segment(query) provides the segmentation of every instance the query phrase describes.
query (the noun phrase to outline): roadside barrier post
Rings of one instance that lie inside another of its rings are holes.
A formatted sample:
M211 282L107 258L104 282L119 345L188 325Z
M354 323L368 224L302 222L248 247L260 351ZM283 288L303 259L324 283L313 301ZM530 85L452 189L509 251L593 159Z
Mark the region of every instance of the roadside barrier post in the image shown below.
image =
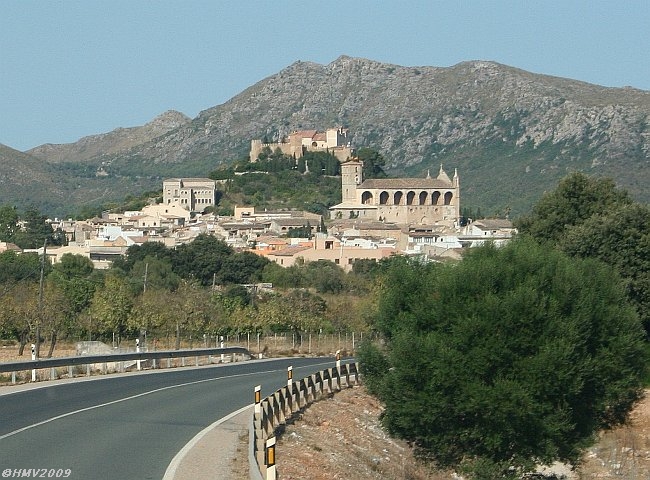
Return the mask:
M36 355L35 344L31 344L31 357L32 361L36 360ZM36 370L34 369L32 369L32 382L35 382L36 380Z
M140 343L139 339L137 339L135 340L136 346L136 352L139 353L140 353ZM137 361L137 370L140 371L141 369L141 362L139 358Z
M254 399L255 407L254 411L256 415L257 414L261 413L261 385L257 385L254 389Z
M287 393L288 409L289 415L294 412L293 405L294 407L293 388L293 375L292 366L287 366Z
M266 480L276 480L275 451L276 438L271 436L266 442L265 465L266 463Z

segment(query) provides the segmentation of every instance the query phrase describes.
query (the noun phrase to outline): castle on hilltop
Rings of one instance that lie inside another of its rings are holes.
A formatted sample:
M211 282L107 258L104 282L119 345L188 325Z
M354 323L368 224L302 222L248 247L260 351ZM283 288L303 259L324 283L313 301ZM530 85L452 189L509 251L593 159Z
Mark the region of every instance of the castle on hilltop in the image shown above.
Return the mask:
M428 172L426 178L389 178L364 180L362 175L363 163L355 158L341 164L342 202L330 208L331 218L355 218L379 221L404 225L445 225L451 227L456 226L460 217L460 183L457 170L451 180L441 167L438 176L433 179Z
M348 134L348 128L329 128L324 132L319 132L316 130L309 130L295 131L288 136L288 138L276 143L264 143L259 139L251 140L250 161L255 162L264 149L268 148L273 152L278 148L283 154L291 156L297 159L303 156L307 152L328 152L334 155L341 162L346 161L352 154L351 144Z

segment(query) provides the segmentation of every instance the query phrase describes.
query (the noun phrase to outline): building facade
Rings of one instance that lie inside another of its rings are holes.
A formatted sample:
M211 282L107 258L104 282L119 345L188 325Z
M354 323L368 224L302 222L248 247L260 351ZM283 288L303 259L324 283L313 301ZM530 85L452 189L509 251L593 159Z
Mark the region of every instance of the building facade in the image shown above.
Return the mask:
M217 190L215 181L207 178L171 178L163 181L163 205L177 204L185 210L192 212L203 212L207 207L216 205L216 194Z
M404 225L416 224L456 226L460 217L460 183L457 171L451 180L441 167L438 176L434 178L427 174L426 178L392 178L363 180L363 163L355 158L341 164L342 190L342 202L330 208L332 218L357 218L363 220L374 220Z
M295 131L289 135L286 141L275 143L264 143L258 139L251 141L250 162L256 162L261 152L268 147L272 151L279 149L283 154L291 156L297 159L301 157L307 152L321 151L332 153L339 161L344 162L350 157L352 152L350 140L348 134L348 129L342 128L331 128L322 133L315 130L309 130Z

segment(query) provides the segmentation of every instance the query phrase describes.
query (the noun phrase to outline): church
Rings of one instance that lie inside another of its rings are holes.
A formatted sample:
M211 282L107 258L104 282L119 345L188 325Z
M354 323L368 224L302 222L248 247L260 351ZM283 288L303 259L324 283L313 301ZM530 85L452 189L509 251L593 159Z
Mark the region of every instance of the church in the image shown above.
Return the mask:
M357 159L352 158L341 165L342 203L330 207L331 218L336 219L358 218L362 220L380 221L402 225L434 225L457 226L460 215L460 188L457 170L451 180L441 167L438 176L434 178L427 173L426 178L388 178L363 180L363 163Z

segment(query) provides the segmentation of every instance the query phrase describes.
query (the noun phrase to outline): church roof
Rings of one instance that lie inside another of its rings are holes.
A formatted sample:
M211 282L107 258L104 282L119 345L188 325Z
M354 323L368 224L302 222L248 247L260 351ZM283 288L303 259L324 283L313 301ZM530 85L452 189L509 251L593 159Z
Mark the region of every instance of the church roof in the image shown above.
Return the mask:
M425 189L440 188L452 188L452 183L438 178L386 178L382 179L371 179L365 180L356 188L361 189Z

